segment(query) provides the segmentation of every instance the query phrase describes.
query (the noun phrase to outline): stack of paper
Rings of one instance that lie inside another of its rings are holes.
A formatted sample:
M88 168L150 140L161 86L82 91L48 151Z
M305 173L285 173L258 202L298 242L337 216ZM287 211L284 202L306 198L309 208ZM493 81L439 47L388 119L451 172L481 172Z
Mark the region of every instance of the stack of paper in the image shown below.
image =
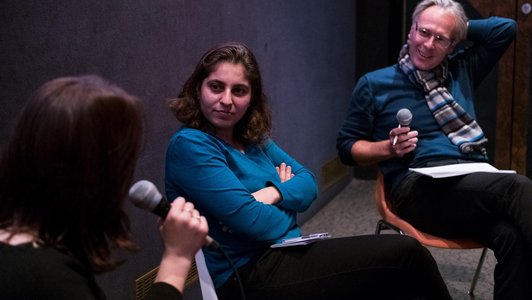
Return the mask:
M410 170L435 178L440 178L458 176L478 172L505 173L517 173L513 170L499 170L493 166L487 163L461 163L459 164L454 164L434 167L416 168L410 168Z
M285 247L301 245L305 245L321 240L330 238L330 236L328 232L323 232L325 233L317 233L298 237L294 238L286 239L282 240L280 243L274 244L270 246L272 248Z

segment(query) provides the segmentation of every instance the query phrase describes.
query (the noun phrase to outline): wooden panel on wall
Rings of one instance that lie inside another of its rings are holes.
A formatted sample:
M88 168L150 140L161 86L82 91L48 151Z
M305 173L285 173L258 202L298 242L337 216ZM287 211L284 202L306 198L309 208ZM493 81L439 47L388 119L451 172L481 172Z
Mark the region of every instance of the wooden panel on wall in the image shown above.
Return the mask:
M497 103L497 123L495 153L495 164L498 168L513 169L522 174L526 174L527 152L527 142L529 87L530 37L530 14L524 14L520 8L526 2L522 0L510 0L506 1L490 0L470 0L469 2L482 16L486 17L495 15L515 19L518 24L518 31L516 39L499 63Z
M526 13L521 9L523 5L531 5L526 1L522 0L518 0L516 7L515 18L518 24L518 32L515 44L515 71L513 111L512 152L512 161L511 168L516 170L521 174L526 174L527 154L528 124L528 115L530 96L529 84L530 80L530 67L532 20L532 14L530 10ZM527 7L532 10L531 6Z

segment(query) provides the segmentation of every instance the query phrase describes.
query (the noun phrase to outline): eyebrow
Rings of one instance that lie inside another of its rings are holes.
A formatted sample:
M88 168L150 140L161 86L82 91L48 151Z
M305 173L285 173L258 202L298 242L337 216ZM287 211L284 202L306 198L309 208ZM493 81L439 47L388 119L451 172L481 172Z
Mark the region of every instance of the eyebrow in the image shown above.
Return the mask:
M215 83L220 84L225 86L228 85L227 83L218 79L211 79L206 82L207 83ZM232 86L234 87L244 87L249 88L252 86L248 83L237 83Z

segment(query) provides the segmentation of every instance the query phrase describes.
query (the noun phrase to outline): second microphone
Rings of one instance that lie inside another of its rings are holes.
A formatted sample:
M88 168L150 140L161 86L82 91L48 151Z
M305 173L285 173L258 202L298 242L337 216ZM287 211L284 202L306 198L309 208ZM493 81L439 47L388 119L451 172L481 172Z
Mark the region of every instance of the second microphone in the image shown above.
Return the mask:
M142 180L137 182L130 188L129 193L129 197L132 202L136 207L150 211L164 219L167 215L171 207L170 202L161 194L153 183L146 180ZM206 241L205 245L215 249L219 248L219 244L215 241L209 236L206 236Z

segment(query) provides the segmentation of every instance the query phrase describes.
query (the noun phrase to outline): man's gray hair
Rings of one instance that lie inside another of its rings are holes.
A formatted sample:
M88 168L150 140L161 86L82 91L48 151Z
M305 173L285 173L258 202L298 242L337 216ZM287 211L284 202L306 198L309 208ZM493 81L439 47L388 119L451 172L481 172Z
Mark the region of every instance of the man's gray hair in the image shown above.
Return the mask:
M422 0L416 7L412 16L412 24L416 23L421 13L426 9L433 6L437 6L443 9L447 12L454 16L456 25L454 30L452 39L454 39L453 45L460 41L466 39L467 31L467 26L468 19L466 15L462 5L456 1L450 0Z

